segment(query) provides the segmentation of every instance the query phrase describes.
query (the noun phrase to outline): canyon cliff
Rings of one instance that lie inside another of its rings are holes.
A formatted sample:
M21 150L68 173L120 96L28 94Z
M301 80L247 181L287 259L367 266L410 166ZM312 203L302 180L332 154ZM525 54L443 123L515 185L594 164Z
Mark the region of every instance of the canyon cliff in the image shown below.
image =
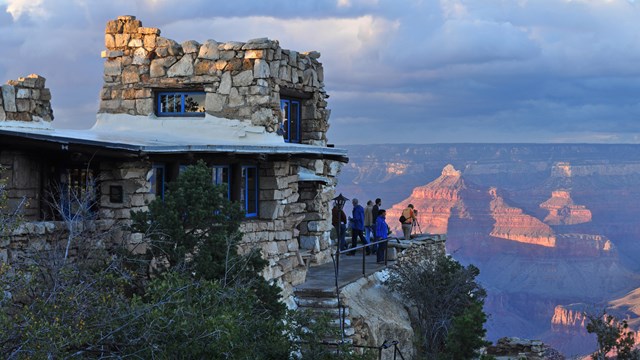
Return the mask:
M640 255L640 178L640 146L625 145L441 144L437 145L383 145L372 147L348 146L351 160L341 174L339 191L364 200L381 197L388 210L387 222L397 234L401 228L398 219L402 210L411 202L418 211L419 230L425 233L448 233L447 249L459 262L476 264L481 270L480 279L489 292L485 309L491 315L488 324L489 338L493 340L503 336L517 336L542 339L570 355L585 354L594 349L593 336L586 334L577 308L606 304L640 287L640 266L635 259ZM626 299L629 304L640 303L640 298ZM623 312L633 319L640 317L632 312Z
M549 211L549 214L545 217L544 222L551 225L571 225L590 222L592 217L591 211L586 208L585 206L573 204L569 191L563 190L552 191L552 197L541 204L540 207Z

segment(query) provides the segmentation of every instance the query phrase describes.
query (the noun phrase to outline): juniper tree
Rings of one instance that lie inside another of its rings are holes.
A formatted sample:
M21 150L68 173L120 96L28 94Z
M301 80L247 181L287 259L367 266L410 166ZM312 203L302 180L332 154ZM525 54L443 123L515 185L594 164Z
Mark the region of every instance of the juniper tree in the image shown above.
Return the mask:
M453 346L460 346L456 353L472 354L484 344L483 338L485 334L484 324L486 317L482 311L486 292L475 280L479 273L478 268L472 265L465 267L449 256L442 255L430 261L420 260L399 262L391 271L387 284L404 296L415 309L417 314L416 331L419 345L419 352L432 360L446 355L447 343L450 351Z

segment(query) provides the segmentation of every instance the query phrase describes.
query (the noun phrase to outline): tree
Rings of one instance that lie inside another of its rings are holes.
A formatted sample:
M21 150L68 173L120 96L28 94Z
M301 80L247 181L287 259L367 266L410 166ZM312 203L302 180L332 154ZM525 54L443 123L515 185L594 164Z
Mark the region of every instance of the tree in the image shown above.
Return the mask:
M455 345L461 346L457 353L468 354L473 353L485 344L482 339L485 334L483 327L486 317L482 311L486 292L475 280L480 271L473 264L465 267L449 256L442 255L430 261L419 259L406 260L398 263L392 270L387 283L391 288L404 296L416 310L417 316L416 332L419 338L420 352L428 358L435 359L440 357Z
M223 287L239 283L252 289L255 293L261 305L277 318L284 316L284 306L280 301L279 288L274 284L270 284L258 274L268 264L262 257L259 249L254 249L247 254L239 254L237 247L242 237L238 227L245 214L238 203L231 202L226 196L227 190L225 185L212 184L211 171L202 160L196 165L188 166L175 182L169 184L164 200L158 198L150 204L148 212L136 212L132 214L133 230L145 234L147 250L142 258L144 269L155 269L158 274L168 270L181 271L194 275L197 279L221 281ZM148 266L155 260L155 267Z
M0 359L43 358L143 358L166 359L182 358L277 359L297 358L298 354L323 359L335 358L335 353L316 346L293 345L297 338L308 343L323 338L326 333L309 319L303 322L284 311L277 287L268 283L258 274L264 263L258 251L241 256L235 247L240 239L238 224L243 215L240 209L225 198L226 191L211 184L210 171L202 164L188 168L170 188L164 201L151 202L149 214L136 214L134 228L146 231L149 251L138 259L124 250L106 252L86 232L77 238L84 244L73 257L67 257L64 244L49 251L40 252L23 261L0 266ZM148 270L155 260L155 272L138 272L137 264ZM348 358L363 358L346 351Z
M470 359L479 357L478 349L491 344L491 342L485 341L486 330L483 326L487 319L483 309L483 303L479 301L472 301L470 305L464 309L463 313L453 318L451 328L447 336L445 351L446 357L454 360L461 359Z
M606 355L612 352L618 355L614 358L621 360L631 360L640 359L640 350L634 349L635 341L634 331L630 330L626 319L621 321L617 319L604 310L598 314L585 314L589 322L586 327L588 332L596 334L598 347L597 351L592 355L592 359L597 360L603 360L610 359Z

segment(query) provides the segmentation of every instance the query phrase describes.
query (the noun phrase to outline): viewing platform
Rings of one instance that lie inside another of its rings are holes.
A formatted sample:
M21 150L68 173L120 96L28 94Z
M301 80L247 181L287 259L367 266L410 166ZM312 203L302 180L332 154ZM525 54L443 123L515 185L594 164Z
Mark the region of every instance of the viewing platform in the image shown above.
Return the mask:
M354 282L363 277L365 277L384 269L390 264L395 262L397 252L410 247L413 243L436 242L446 242L446 234L417 234L410 240L405 240L394 238L389 238L388 247L388 263L377 263L375 254L367 255L364 256L364 274L363 271L363 249L358 249L353 257L345 254L340 254L337 284L339 289ZM296 294L307 293L327 293L336 294L336 266L338 262L334 253L332 261L321 265L314 266L310 266L307 273L305 282L295 287Z

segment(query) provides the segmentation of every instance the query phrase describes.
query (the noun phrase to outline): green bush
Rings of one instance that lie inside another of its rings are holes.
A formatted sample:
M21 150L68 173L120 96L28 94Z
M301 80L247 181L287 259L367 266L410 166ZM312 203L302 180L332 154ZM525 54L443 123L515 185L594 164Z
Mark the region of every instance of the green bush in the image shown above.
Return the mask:
M445 358L455 355L465 359L485 344L483 338L486 332L482 325L487 321L482 308L487 293L475 280L479 273L479 269L472 265L465 267L450 257L442 255L431 261L420 260L399 262L391 271L387 284L394 290L403 295L416 310L417 319L414 329L417 335L419 353L426 358L433 359Z

